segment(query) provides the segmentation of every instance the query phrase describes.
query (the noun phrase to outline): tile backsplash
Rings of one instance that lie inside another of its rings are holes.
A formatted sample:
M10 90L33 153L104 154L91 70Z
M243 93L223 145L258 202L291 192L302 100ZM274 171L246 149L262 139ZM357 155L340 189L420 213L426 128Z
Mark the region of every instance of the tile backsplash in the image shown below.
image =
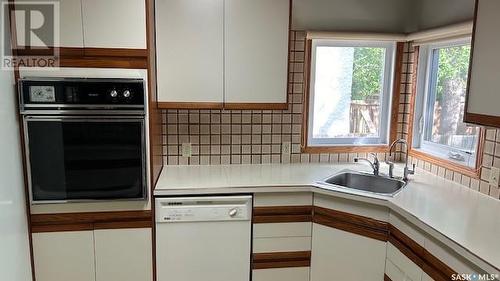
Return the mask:
M367 153L308 154L300 152L301 137L303 121L302 116L304 92L304 71L305 31L292 31L290 35L291 45L288 93L288 109L284 110L162 110L164 131L163 142L164 160L167 165L209 165L232 164L289 163L310 162L352 162L354 157L365 157ZM408 137L410 99L412 92L414 49L410 44L405 44L404 51L400 92L400 100L397 126L398 136L404 138ZM411 160L420 167L436 174L461 183L498 199L500 195L498 187L491 187L484 181L469 178L460 174L425 162L419 159L413 158ZM493 165L500 167L500 131L489 130L484 151L484 160L482 172L482 179L489 175L489 168ZM186 157L182 156L182 143L191 143L192 157ZM289 153L283 153L283 146L289 144ZM387 159L387 154L379 154L379 159ZM401 156L401 147L398 147L396 156Z

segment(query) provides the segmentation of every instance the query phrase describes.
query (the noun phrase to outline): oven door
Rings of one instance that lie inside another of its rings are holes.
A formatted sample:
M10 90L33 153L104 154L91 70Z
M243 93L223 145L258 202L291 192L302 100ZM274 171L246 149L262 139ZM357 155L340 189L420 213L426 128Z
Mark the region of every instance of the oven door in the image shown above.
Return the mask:
M51 117L43 116L25 116L24 121L25 139L30 197L32 203L57 203L75 201L98 200L137 200L146 199L146 150L144 117L85 117L55 116Z

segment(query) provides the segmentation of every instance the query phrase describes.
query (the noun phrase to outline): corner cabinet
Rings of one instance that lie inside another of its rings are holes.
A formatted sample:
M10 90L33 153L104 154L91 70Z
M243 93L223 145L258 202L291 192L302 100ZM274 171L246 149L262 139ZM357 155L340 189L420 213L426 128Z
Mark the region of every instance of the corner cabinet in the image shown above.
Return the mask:
M290 0L209 0L200 2L195 0L156 0L156 31L157 53L158 91L159 104L161 108L272 109L285 109L287 100L287 89L290 12Z
M500 64L500 58L497 53L500 48L500 38L498 35L498 26L500 26L500 18L498 15L500 11L500 1L496 0L476 0L476 8L475 13L472 49L468 91L466 100L464 121L470 123L487 126L500 127L500 112L499 108L500 100L500 93L498 89L498 82L500 79L500 71L498 67Z
M152 280L152 245L150 228L133 228L129 229L119 229L84 231L47 232L33 233L33 255L35 276L37 281L106 281L110 280L131 281L143 280L148 281Z

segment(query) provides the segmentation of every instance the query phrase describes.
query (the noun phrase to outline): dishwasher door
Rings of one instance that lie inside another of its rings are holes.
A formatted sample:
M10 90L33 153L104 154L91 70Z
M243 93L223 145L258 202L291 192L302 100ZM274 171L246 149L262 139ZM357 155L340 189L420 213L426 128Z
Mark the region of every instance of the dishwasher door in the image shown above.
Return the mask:
M251 226L252 196L221 196L219 197L190 197L156 198L156 251L157 281L250 281L251 239Z

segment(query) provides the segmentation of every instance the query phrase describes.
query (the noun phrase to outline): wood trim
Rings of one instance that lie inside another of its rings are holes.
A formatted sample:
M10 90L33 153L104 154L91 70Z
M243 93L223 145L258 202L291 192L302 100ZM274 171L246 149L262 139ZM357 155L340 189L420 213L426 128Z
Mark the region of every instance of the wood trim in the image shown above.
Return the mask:
M311 264L311 251L300 251L296 252L284 252L262 253L254 253L252 259L252 269L263 269L280 268L303 267L309 267Z
M492 116L474 113L470 113L466 111L464 115L464 122L478 125L496 127L496 128L500 128L500 116Z
M80 231L92 231L94 228L93 224L89 223L79 223L75 224L71 224L53 225L32 225L31 232L32 233L56 232Z
M273 223L296 222L312 222L313 208L312 206L273 206L269 207L253 207L253 223Z
M452 162L429 154L422 151L411 148L409 152L409 155L432 164L437 165L472 178L479 179L481 170L481 164L476 169L468 167L458 164ZM477 154L477 159L475 160L480 160L482 157L482 152Z
M134 57L141 58L148 58L149 53L148 49L139 49L117 48L91 48L87 47L83 49L84 53L84 56L93 57L125 57L130 58ZM150 48L150 46L147 47Z
M387 241L389 233L389 223L381 221L375 219L362 216L316 206L314 206L313 221L315 223L345 231L381 241Z
M396 228L391 225L390 230L389 243L393 244L395 247L416 264L428 275L434 280L442 281L451 280L451 275L458 273L441 261L412 239Z
M42 232L75 231L85 230L102 229L140 228L150 228L153 226L152 211L120 211L118 212L103 212L81 213L42 214L33 214L30 216L31 220L31 233Z
M397 131L398 123L399 109L400 105L401 87L401 78L402 76L404 48L405 42L398 42L396 46L395 66L394 75L391 106L390 131L389 139L389 143L393 143L398 137L398 129Z
M92 212L70 213L46 214L31 214L31 221L33 225L46 225L80 223L92 223L124 221L132 221L151 220L151 211L144 210L146 211L125 211L103 212Z
M61 57L59 61L59 67L76 67L99 68L118 68L141 69L147 69L147 59L143 58L138 58L98 57L84 57L80 58L66 57Z
M308 153L316 154L325 153L366 153L371 152L384 153L389 151L389 144L398 138L397 123L399 112L400 89L401 85L402 66L404 51L404 42L397 42L396 51L393 87L392 91L391 112L389 138L387 145L371 146L357 146L353 145L347 146L309 146L308 141L309 110L310 88L310 75L312 47L312 39L306 39L304 70L304 89L302 130L301 147L301 153Z
M388 277L385 273L384 277L384 281L392 281L389 276Z
M152 228L154 223L150 220L143 220L141 221L130 221L106 222L94 223L93 227L94 227L95 230L106 229L116 229L137 228Z
M287 110L288 108L288 103L286 102L284 103L225 103L223 104L223 108L227 110Z
M378 153L384 153L389 151L389 146L382 146L330 146L320 147L322 146L314 147L310 146L308 147L303 147L300 152L307 153L315 154L324 153L371 153L369 152Z
M161 109L223 109L224 105L221 101L221 103L215 102L158 102L158 108Z

